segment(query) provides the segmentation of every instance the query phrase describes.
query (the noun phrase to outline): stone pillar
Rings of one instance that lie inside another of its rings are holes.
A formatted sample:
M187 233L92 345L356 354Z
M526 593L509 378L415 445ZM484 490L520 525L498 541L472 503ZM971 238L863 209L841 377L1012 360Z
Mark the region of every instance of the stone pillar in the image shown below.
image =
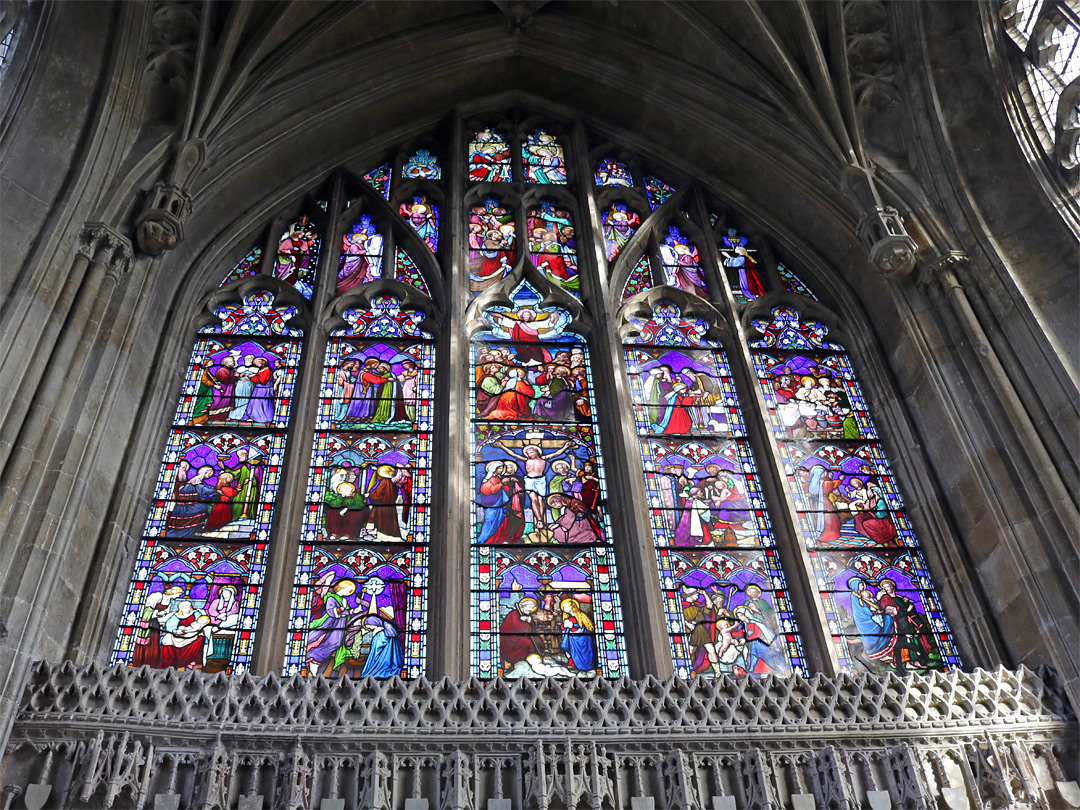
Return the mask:
M994 549L986 548L977 533L966 538L977 565L1006 548L1012 578L1022 593L1004 595L996 617L1008 638L1023 639L1024 628L1016 626L1015 616L1030 616L1036 623L1074 705L1080 700L1080 666L1074 653L1080 644L1080 633L1077 629L1077 589L1068 576L1076 567L1075 545L1071 551L1055 537L1068 537L1080 521L1076 507L1016 388L1016 384L996 352L967 290L972 285L968 255L954 250L920 267L915 283L930 297L956 342L959 354L974 361L963 366L979 396L972 405L983 411L991 445L971 459L984 490L990 495L996 525L1009 529L993 533ZM1021 600L1028 602L1026 614L1009 608ZM1031 513L1040 515L1039 525L1029 526ZM1004 448L1017 448L1006 455Z
M30 663L37 652L59 579L59 572L72 539L73 516L78 512L87 456L82 450L89 440L74 435L79 416L96 404L88 400L90 393L101 394L103 386L94 384L103 349L101 333L108 335L114 324L111 311L117 285L132 263L132 245L126 237L102 223L90 223L83 227L70 273L84 275L62 332L33 395L34 407L18 430L17 450L9 459L1 475L4 488L0 503L4 542L0 555L9 560L0 591L0 611L5 625L0 646L0 750L6 742Z

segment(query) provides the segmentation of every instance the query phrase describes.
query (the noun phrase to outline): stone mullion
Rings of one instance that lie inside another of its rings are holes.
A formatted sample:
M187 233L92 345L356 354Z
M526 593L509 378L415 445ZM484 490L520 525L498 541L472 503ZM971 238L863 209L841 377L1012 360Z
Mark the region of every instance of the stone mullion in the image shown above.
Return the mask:
M257 672L262 673L281 670L288 638L291 599L296 567L296 557L305 511L313 438L317 419L328 332L324 315L336 291L337 259L345 221L343 209L344 191L342 178L338 175L330 196L326 231L322 236L320 252L311 304L311 322L305 333L288 424L288 436L274 508L274 516L267 556L266 579L263 586L251 667ZM271 234L271 239L282 230L276 227ZM272 272L272 265L266 265L268 272Z
M439 302L444 319L436 333L435 406L432 448L432 526L429 532L428 577L427 675L432 679L445 675L461 680L469 673L471 552L470 547L472 490L470 483L468 339L462 327L469 298L469 286L464 227L465 151L460 113L455 109L451 123L451 143L445 172L447 193L443 219L449 234L449 247L442 252L450 266L444 268L445 301Z
M822 603L818 595L809 553L801 537L796 510L784 484L785 476L777 442L772 440L765 400L760 388L741 315L722 268L722 261L712 228L705 227L708 237L700 248L705 273L712 288L712 300L722 311L731 328L732 339L725 342L724 346L747 433L747 440L754 454L765 507L769 516L780 565L784 573L793 614L796 619L807 666L810 671L833 675L839 673L839 664ZM698 222L708 224L708 214L700 193L694 193L690 209Z
M640 443L636 430L622 344L611 313L606 252L584 130L580 121L575 121L569 150L575 162L580 212L577 231L579 274L583 275L583 290L592 294L585 300L598 325L590 339L591 366L598 412L596 422L605 458L604 473L607 486L607 510L612 522L613 543L630 674L637 679L648 674L667 679L674 672L650 519Z

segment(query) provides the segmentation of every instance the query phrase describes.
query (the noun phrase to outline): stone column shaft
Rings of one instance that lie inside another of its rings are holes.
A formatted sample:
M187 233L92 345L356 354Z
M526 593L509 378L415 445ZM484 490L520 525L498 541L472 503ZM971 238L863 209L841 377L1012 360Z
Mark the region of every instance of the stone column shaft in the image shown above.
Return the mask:
M89 236L89 257L86 273L57 350L60 354L36 395L43 405L20 432L20 437L43 433L44 456L28 448L18 454L5 472L5 512L17 498L19 509L9 514L6 529L10 543L18 542L24 553L6 556L11 560L4 583L5 636L0 644L0 751L6 742L17 704L59 581L59 574L72 537L70 516L79 506L63 496L80 474L81 447L71 447L71 432L88 400L99 358L99 334L112 321L107 317L118 281L131 262L131 242L105 225L87 225ZM32 491L18 491L13 488L31 480L39 481ZM60 396L65 389L69 394L65 399Z

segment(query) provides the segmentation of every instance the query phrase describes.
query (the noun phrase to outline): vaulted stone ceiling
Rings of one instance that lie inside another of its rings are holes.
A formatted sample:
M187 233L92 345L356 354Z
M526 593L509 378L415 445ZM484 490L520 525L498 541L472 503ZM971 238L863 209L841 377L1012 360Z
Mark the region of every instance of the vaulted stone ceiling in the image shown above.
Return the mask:
M250 203L251 190L273 178L298 184L342 164L360 168L403 139L436 127L455 105L495 112L515 103L581 114L598 134L650 154L673 173L701 177L725 188L728 201L769 224L795 223L833 246L833 262L865 266L865 255L853 237L860 206L841 191L845 166L868 165L855 111L895 109L898 95L885 5L874 0L846 4L797 0L789 2L518 2L479 0L475 2L253 3L211 4L204 17L198 5L159 4L151 25L152 68L163 80L149 106L159 119L145 130L150 138L201 140L207 157L189 186L195 203L194 222ZM873 153L891 163L887 137Z

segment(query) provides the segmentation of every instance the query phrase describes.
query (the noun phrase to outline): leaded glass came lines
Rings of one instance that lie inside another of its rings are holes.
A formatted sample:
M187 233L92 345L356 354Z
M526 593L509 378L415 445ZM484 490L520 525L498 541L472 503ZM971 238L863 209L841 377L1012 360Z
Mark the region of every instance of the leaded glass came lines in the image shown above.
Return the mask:
M844 349L827 339L828 329L820 323L804 322L796 311L782 306L772 310L773 319L753 322L763 337L750 343L761 391L766 401L769 423L782 460L787 491L798 518L798 527L807 551L837 657L844 671L893 672L899 674L960 667L959 658L887 459Z
M473 340L471 365L473 458L472 671L476 677L618 677L627 671L601 451L595 425L596 415L587 347L568 330L570 314L556 307L541 307L538 292L524 281L512 293L513 307L494 307L485 315L492 329Z
M277 490L279 486L293 386L300 355L299 331L284 325L296 309L275 307L270 292L250 292L241 304L221 306L217 311L221 324L204 328L194 349L183 381L181 398L168 439L112 659L113 663L160 668L201 669L208 672L243 671L250 664Z
M333 332L326 353L301 539L299 547L284 673L416 678L423 674L427 608L426 598L430 518L431 425L434 378L434 344L421 325L422 313L402 310L396 298L378 298L368 310L346 310L347 327Z
M708 328L702 321L684 319L675 305L658 305L651 320L636 324L636 335L624 349L642 453L652 528L675 669L680 677L806 673L805 662L784 578L737 397L722 348L703 337Z

